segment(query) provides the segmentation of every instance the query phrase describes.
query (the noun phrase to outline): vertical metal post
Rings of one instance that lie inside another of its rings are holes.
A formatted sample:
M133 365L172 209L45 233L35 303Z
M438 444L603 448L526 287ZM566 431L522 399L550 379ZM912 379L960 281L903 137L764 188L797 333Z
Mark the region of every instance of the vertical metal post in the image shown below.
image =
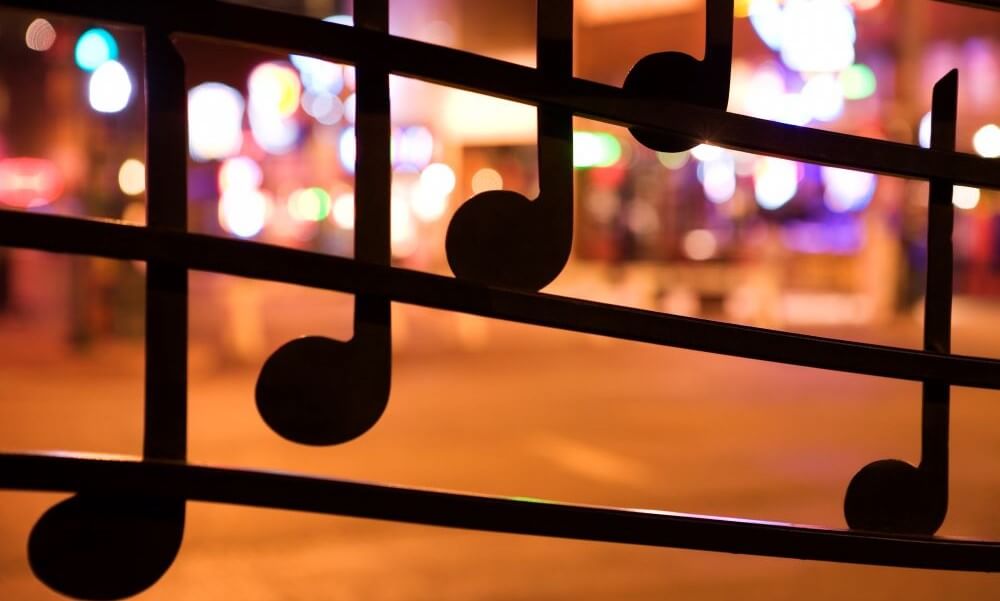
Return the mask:
M180 265L151 260L147 265L145 358L146 364L145 397L144 456L148 458L182 460L186 458L187 384L188 277L186 268ZM184 231L187 226L187 143L186 92L183 61L165 32L149 29L146 38L147 68L146 74L147 122L147 164L148 196L147 218L149 227Z

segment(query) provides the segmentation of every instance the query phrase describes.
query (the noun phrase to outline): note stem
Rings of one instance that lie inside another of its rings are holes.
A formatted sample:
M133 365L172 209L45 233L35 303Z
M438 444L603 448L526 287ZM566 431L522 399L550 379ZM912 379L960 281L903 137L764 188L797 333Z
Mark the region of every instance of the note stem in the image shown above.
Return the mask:
M930 183L927 243L928 262L924 314L924 350L945 354L950 352L953 285L953 252L952 237L954 214L952 200L953 182L934 177ZM923 384L922 436L921 444L922 450L920 468L931 476L936 494L940 494L945 508L947 503L950 386L946 382L928 381ZM935 85L933 95L931 149L941 151L952 152L955 148L957 112L958 71L953 69Z
M730 0L706 0L706 29L704 65L708 76L703 80L714 88L716 93L711 96L727 97L729 92L732 66L734 15L734 2ZM677 85L685 85L679 81ZM724 102L721 108L726 108Z
M539 170L540 208L554 216L549 222L557 229L550 233L556 238L572 240L572 212L574 176L572 162L572 112L564 109L541 105L538 109L538 166ZM573 0L547 0L538 2L537 13L537 68L547 79L568 82L573 76Z
M181 265L151 260L147 265L146 293L144 455L148 458L182 460L186 458L188 286L187 270ZM149 227L181 231L187 229L187 98L183 60L171 41L167 32L149 28L146 33L147 165L147 222Z

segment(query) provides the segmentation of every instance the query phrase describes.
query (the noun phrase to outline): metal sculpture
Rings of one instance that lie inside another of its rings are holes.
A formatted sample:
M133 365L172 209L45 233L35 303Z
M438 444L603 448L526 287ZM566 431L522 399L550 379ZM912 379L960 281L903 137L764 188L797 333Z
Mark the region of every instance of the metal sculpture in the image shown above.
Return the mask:
M481 530L802 559L951 570L1000 571L1000 542L933 538L947 510L949 385L1000 389L1000 361L950 354L952 184L1000 188L996 162L954 152L957 72L936 85L931 149L775 123L725 112L731 56L732 4L709 0L707 60L667 53L640 60L621 89L572 77L572 1L539 1L538 70L387 34L388 0L357 2L357 28L211 0L140 2L129 0L0 0L0 4L140 26L147 39L149 226L0 210L0 245L144 261L148 264L144 454L141 458L56 454L0 453L0 487L76 493L44 514L33 530L27 547L37 577L59 592L84 599L121 599L150 587L172 565L183 537L185 502L196 500ZM255 396L262 417L279 435L304 444L336 444L358 437L376 423L388 401L391 375L389 302L397 302L624 339L803 366L923 382L923 458L917 468L896 460L877 461L860 471L848 488L845 505L848 530L657 512L546 503L196 465L186 462L187 271L193 269L294 284L355 294L354 336L348 343L310 336L279 348L262 367ZM572 236L571 118L574 114L630 127L639 141L658 149L686 148L700 140L757 153L931 181L928 293L924 350L919 351L734 325L536 293L559 273L568 256ZM186 232L186 109L183 64L169 37L177 32L256 44L358 66L357 239L354 260ZM484 192L459 210L449 231L446 250L457 279L392 267L389 262L389 107L387 77L390 72L538 105L542 193L534 202L511 192ZM298 371L317 361L341 372L337 389ZM498 222L518 234L509 239L489 233ZM962 0L963 4L998 9L996 0Z

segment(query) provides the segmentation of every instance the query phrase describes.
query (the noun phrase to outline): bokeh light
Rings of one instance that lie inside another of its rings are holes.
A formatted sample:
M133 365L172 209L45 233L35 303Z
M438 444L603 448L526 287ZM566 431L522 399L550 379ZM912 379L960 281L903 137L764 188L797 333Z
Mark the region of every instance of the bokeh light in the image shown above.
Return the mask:
M699 164L697 173L699 180L702 184L706 197L711 202L719 204L729 201L734 196L736 189L736 181L735 162L734 158L729 152L716 159Z
M244 156L238 156L224 160L220 167L218 178L219 191L223 193L231 189L242 189L249 190L259 188L263 182L263 174L260 166L252 158Z
M146 186L146 175L145 166L142 161L131 158L124 161L120 167L118 173L118 180L119 186L123 193L130 196L136 196L145 192Z
M827 208L833 212L840 213L860 210L867 206L874 194L877 180L874 174L866 172L823 166L820 171L825 188L824 193L824 202Z
M353 193L346 192L339 195L333 200L331 213L331 217L336 225L345 230L353 230L355 218L355 202Z
M503 177L497 170L490 168L480 168L473 176L471 180L471 187L474 194L478 194L484 192L492 190L499 190L503 188Z
M718 248L718 242L715 235L710 230L704 229L696 229L687 233L683 239L683 250L686 257L696 261L704 261L712 258L716 255Z
M433 158L435 143L434 136L428 128L423 126L414 126L403 129L399 137L396 163L403 165L409 165L420 169L430 164Z
M189 152L195 161L204 161L227 158L239 154L243 143L243 133L242 126L245 104L242 94L235 89L218 82L207 82L192 88L188 94Z
M432 222L443 216L448 206L448 197L454 189L456 184L456 175L451 167L442 163L433 163L424 169L421 173L418 184L411 197L411 209L416 218L425 222Z
M117 59L119 52L117 43L113 35L103 28L94 28L86 31L80 36L75 47L74 56L76 64L85 71L94 71L107 62Z
M622 145L614 135L604 132L573 131L573 166L579 168L604 167L614 166L622 156Z
M55 42L56 38L56 32L53 26L48 20L41 18L37 18L28 25L25 34L25 42L28 48L35 51L42 52L51 49Z
M93 71L90 77L88 92L89 103L94 110L103 113L116 113L122 111L128 104L132 94L133 86L128 72L122 64L113 60L109 60Z
M814 73L842 71L854 64L856 33L853 11L844 0L787 0L783 8L783 15L781 41L781 60L790 68L797 71Z
M65 178L55 163L51 160L31 157L11 157L0 159L0 203L20 209L29 209L48 205L60 198L65 188Z
M342 168L348 173L353 174L355 170L356 156L356 144L355 131L353 127L347 127L342 131L338 142L339 158Z
M831 74L824 73L810 77L805 84L801 92L802 101L812 117L817 120L825 122L834 121L842 115L844 110L844 94L840 81Z
M417 248L417 231L411 211L408 195L394 185L391 202L390 213L390 229L391 251L394 256L402 258L409 257Z
M928 112L921 118L918 129L918 144L924 148L930 148L931 141L932 121L932 116L931 112Z
M331 199L329 194L325 189L317 187L296 190L288 198L288 213L295 219L301 221L312 221L316 222L324 220L329 216L331 209Z
M716 160L722 157L725 150L720 147L714 146L707 144L700 144L691 149L690 154L699 161L709 161Z
M250 74L248 83L249 101L252 110L282 117L289 117L295 113L299 106L302 87L296 71L286 64L275 62L268 62L257 66Z
M962 186L954 186L953 193L953 203L955 207L965 210L971 210L977 207L979 203L981 195L980 189L972 187Z
M658 161L664 166L672 170L677 170L682 168L690 161L691 155L688 151L681 152L673 153L657 152L656 154Z
M973 138L973 145L976 152L981 156L987 158L995 158L1000 157L1000 127L995 124L989 124L979 129L975 134Z
M241 238L251 238L257 235L263 230L272 209L273 201L267 193L257 189L232 188L224 192L219 202L219 217L220 225L227 231Z
M775 210L787 204L795 195L798 189L798 166L794 161L772 157L765 157L756 163L754 175L754 188L756 201L763 208L767 210Z
M839 78L843 91L844 97L850 100L860 100L873 96L877 90L877 79L873 70L865 64L857 63L848 68L840 73Z

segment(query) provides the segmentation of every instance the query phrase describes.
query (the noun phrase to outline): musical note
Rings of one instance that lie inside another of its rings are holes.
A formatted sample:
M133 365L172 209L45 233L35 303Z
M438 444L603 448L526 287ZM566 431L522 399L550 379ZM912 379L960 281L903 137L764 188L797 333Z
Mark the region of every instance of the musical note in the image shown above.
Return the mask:
M167 570L178 553L183 536L185 519L185 499L177 497L115 496L85 490L47 510L31 531L28 547L29 564L37 577L47 585L62 594L85 599L118 599L134 595L153 585ZM188 281L185 267L150 260L147 266L145 358L146 362L143 458L182 461L186 458ZM184 64L166 32L148 28L145 39L146 49L148 156L148 226L183 231L187 224L186 191L187 121Z
M706 0L706 42L704 59L700 61L687 54L673 51L656 53L644 57L635 64L626 77L622 88L635 98L672 101L725 110L728 103L732 62L734 0ZM685 136L656 132L633 127L628 130L644 146L662 152L678 152L692 148L702 141Z
M866 466L854 476L848 487L845 499L845 516L849 527L856 529L900 533L931 535L941 526L947 513L948 489L949 384L939 381L924 381L922 389L922 418L921 459L918 467L897 459L880 460ZM931 180L928 222L928 263L925 306L924 345L926 350L945 354L950 353L952 293L952 232L954 213L952 201L953 183L935 177ZM935 85L933 95L931 149L952 152L955 148L957 105L958 71L953 69Z
M572 245L573 219L572 111L541 105L537 108L539 195L533 200L513 191L495 190L478 193L456 211L446 234L446 252L449 265L457 277L479 283L536 292L555 279L568 261ZM537 4L537 68L547 79L568 80L572 77L573 0L540 0Z
M345 342L319 336L304 337L287 343L272 354L261 369L255 391L257 409L269 427L285 438L302 444L327 445L346 442L368 431L380 418L388 402L391 376L391 336L390 303L386 298L358 294L355 299L352 339ZM357 137L355 259L379 265L390 265L390 192L391 174L390 151L390 111L387 67L383 56L374 51L357 63ZM367 0L355 4L356 26L384 33L388 31L388 0Z

